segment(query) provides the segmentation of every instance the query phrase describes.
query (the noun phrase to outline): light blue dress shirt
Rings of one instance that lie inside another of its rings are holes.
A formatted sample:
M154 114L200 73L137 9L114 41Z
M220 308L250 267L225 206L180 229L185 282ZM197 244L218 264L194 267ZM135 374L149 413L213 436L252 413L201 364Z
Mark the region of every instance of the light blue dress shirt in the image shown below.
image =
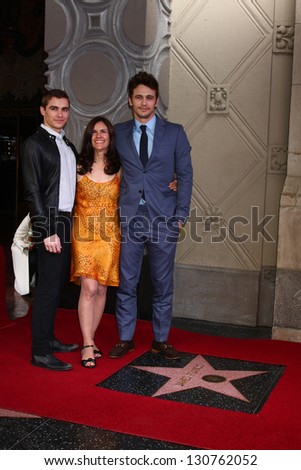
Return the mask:
M156 122L156 115L155 115L147 122L146 126L146 130L148 138L148 158L150 158L152 152L153 146L154 135ZM134 120L134 126L133 135L134 143L136 147L139 156L140 150L140 141L142 132L140 128L141 127L142 123L136 120ZM140 200L140 204L143 205L145 204L145 201L142 197Z
M154 115L151 119L151 120L146 123L146 130L148 138L148 158L150 158L152 152L153 146L154 135L156 122L156 116ZM141 135L141 131L140 127L142 123L136 120L134 120L134 126L133 135L134 143L136 147L138 154L139 154L140 143Z

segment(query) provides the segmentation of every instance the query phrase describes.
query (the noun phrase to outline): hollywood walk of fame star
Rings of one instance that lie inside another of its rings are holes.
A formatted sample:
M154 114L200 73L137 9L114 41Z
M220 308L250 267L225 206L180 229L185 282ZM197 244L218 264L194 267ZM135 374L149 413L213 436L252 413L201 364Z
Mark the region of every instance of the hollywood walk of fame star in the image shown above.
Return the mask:
M219 370L214 369L206 360L203 356L198 355L183 368L178 368L143 366L131 366L138 369L171 378L151 396L155 397L186 390L200 387L211 390L218 393L247 402L250 401L239 392L239 390L230 382L239 379L265 373L269 371L257 371Z

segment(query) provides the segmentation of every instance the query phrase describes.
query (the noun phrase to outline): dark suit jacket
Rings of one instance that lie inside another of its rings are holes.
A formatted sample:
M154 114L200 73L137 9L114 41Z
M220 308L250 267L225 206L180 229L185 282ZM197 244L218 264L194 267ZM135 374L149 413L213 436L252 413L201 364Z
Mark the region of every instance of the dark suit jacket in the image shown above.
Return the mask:
M184 222L189 214L192 186L192 179L193 173L190 154L191 148L184 130L181 125L162 120L157 116L152 153L144 169L133 141L133 120L115 125L117 150L122 164L122 175L120 187L120 202L119 202L121 221L126 217L127 222L136 214L143 190L149 213L152 219L162 215L168 218L174 217ZM178 192L169 189L169 184L174 178L176 173L178 182Z

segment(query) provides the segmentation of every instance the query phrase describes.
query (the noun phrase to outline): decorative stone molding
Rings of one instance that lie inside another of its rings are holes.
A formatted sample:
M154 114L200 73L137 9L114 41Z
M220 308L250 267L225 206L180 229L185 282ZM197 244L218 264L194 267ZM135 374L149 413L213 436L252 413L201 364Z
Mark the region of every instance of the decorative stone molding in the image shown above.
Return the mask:
M88 13L89 23L89 29L91 30L96 29L100 29L101 25L101 14L99 13Z
M263 278L264 280L269 281L273 283L275 283L276 279L276 269L274 268L263 268L263 273L262 271Z
M269 173L286 174L287 172L287 165L288 149L287 145L280 145L272 144L269 146L268 155L268 171Z
M229 113L229 85L225 84L212 84L208 87L207 94L207 113L212 114L212 113L219 114L224 114Z
M133 0L82 0L66 2L65 0L46 0L46 20L45 49L48 55L45 62L48 67L47 74L47 88L62 88L67 90L71 100L72 112L66 130L70 139L79 147L84 126L92 116L104 113L113 123L128 119L131 115L127 103L127 84L130 77L142 69L150 72L158 78L160 85L160 98L157 111L161 117L166 117L167 104L164 94L169 85L169 70L170 0L139 1Z
M294 46L294 38L295 30L294 25L284 23L279 24L275 24L274 35L273 53L281 53L292 54Z
M204 213L205 227L205 231L209 231L212 229L217 229L223 225L223 214L221 210L217 207L215 206L210 206L212 207L207 207Z

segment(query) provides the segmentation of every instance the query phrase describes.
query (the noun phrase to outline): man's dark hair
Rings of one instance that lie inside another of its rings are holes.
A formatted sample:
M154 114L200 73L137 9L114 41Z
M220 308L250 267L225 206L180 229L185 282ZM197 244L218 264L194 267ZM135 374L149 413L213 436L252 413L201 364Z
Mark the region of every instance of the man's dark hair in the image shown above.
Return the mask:
M43 96L41 102L41 106L45 109L47 106L50 100L55 97L56 98L60 99L62 98L66 98L68 101L70 107L70 100L68 95L64 90L58 89L51 89L47 91L46 91Z
M140 85L144 85L156 91L156 96L158 99L159 93L159 85L157 80L153 75L148 73L144 71L140 71L129 80L128 85L128 96L131 98L133 94L135 88Z

